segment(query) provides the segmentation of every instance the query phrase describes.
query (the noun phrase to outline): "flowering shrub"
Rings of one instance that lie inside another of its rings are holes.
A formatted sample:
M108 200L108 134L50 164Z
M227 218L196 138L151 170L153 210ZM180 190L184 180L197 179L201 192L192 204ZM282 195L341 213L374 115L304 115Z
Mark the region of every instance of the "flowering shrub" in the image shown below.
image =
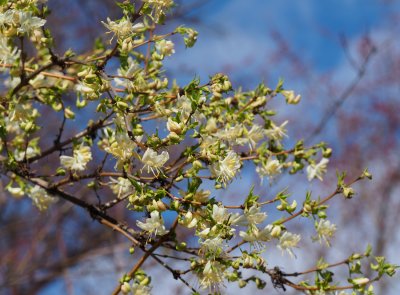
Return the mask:
M242 288L252 281L261 289L265 287L269 276L273 286L278 289L294 288L307 294L349 294L345 292L373 294L373 283L385 275L393 276L397 266L387 263L383 257L375 257L369 267L363 268L361 262L372 254L369 248L363 253L354 253L338 263L328 264L321 260L315 268L301 272L285 272L268 264L262 254L267 248L276 247L293 259L303 237L287 228L285 224L296 218L310 219L316 229L312 238L329 246L337 228L328 218L328 201L340 195L349 200L355 193L351 185L371 176L366 169L351 180L345 180L345 173L338 174L337 186L327 197L315 198L309 192L302 203L298 200L290 200L285 190L272 197L254 195L252 188L245 198L232 200L238 205L226 205L223 199L217 200L209 189L223 190L236 180L244 167L252 163L261 179L272 180L279 175L306 172L305 181L323 181L332 150L323 143L306 147L301 140L291 146L284 145L288 121L278 121L269 103L274 99L285 99L288 104L298 104L302 96L284 88L283 82L271 88L263 84L251 91L234 90L226 74L216 74L204 85L197 78L182 87L166 79L162 61L175 53L174 44L170 37L179 33L187 47L192 47L197 39L197 31L182 26L167 34L159 35L157 29L174 4L172 0L143 0L135 5L126 0L118 4L124 15L119 19L102 21L107 39L106 43L97 42L92 52L80 56L69 50L61 56L55 54L56 46L46 22L48 11L45 1L33 0L0 1L0 58L2 74L6 79L0 105L1 171L8 179L7 192L18 198L29 196L40 211L50 210L56 200L64 200L87 210L91 217L112 230L118 231L132 243L131 253L137 248L144 253L141 258L121 279L114 293L149 294L151 290L151 279L140 267L149 259L153 259L196 294L200 292L220 293L227 282L235 282ZM116 219L109 210L121 205L134 212L144 212L146 216L131 224ZM59 114L59 131L51 144L44 136L54 127L40 119L40 115L50 111ZM349 270L348 282L344 284L333 280L332 266L345 265ZM74 192L85 186L96 194L113 195L111 200L80 198ZM189 248L186 240L179 240L177 233L183 229L190 232L196 245ZM164 262L160 255L164 251L175 252L176 266ZM271 206L283 212L282 218L266 222ZM64 131L70 124L83 129L71 136L65 136ZM189 284L186 277L191 273L198 278L198 289ZM91 119L85 128L73 120L78 116ZM243 269L254 269L255 275L246 278ZM303 275L315 273L314 281L300 279ZM49 162L48 158L59 153L57 163ZM172 222L166 222L166 216L174 216ZM66 96L76 97L73 105ZM290 277L300 278L295 283Z

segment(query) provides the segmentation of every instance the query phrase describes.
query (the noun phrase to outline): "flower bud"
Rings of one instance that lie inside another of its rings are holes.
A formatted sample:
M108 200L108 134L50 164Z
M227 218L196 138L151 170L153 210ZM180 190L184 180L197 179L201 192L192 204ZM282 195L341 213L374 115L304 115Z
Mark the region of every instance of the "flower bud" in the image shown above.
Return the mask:
M170 207L171 209L177 211L179 209L180 205L179 201L175 200L176 201L171 202Z
M180 141L180 136L174 132L170 132L168 135L168 139L173 143L176 143Z
M128 282L124 282L121 286L121 290L123 294L127 294L131 292L131 287Z
M203 167L201 161L197 160L195 160L194 162L193 160L192 166L193 164L193 168L197 170L202 168Z
M232 263L231 267L232 265L232 268L237 269L241 268L240 267L240 261L236 260Z
M171 132L175 132L177 134L181 134L183 129L183 127L181 123L176 122L169 118L167 122L167 129Z
M352 198L352 197L355 193L353 189L350 187L343 187L343 193L344 197L349 199Z
M274 225L271 231L271 236L276 237L274 238L279 238L281 234L281 227L277 225Z
M332 149L330 148L328 148L322 152L324 153L322 154L324 158L329 158L332 154Z
M301 95L295 95L294 91L293 90L287 91L289 90L285 90L281 91L282 94L285 98L287 103L290 104L298 104L301 99Z
M312 211L312 207L309 203L305 203L303 207L303 211L307 213L310 213Z
M356 278L352 280L352 283L356 285L362 285L367 284L370 280L367 278Z
M140 281L140 285L145 286L149 285L151 281L151 280L150 278L146 276L143 280Z
M75 114L71 109L67 107L66 109L65 107L64 114L67 119L73 119L75 118Z
M159 211L165 211L167 209L165 204L160 200L156 202L158 210Z
M239 280L239 286L240 288L244 288L247 284L247 282L243 280Z

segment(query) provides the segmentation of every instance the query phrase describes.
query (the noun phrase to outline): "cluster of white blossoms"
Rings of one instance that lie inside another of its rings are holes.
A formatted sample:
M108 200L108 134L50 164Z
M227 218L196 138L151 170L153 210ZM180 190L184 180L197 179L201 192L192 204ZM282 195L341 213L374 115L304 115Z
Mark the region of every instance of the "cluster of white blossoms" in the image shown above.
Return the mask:
M267 215L265 212L261 212L261 207L255 204L249 208L243 211L243 215L239 215L234 221L235 225L247 226L247 231L240 231L239 235L246 241L256 245L262 245L261 242L266 242L272 239L271 235L272 225L268 225L260 229L257 225L261 224L267 217Z
M78 147L74 148L73 154L72 158L71 156L66 156L64 155L60 156L60 161L61 163L64 167L73 171L84 171L86 168L87 164L92 158L91 150L89 146L86 146L82 144Z
M133 24L132 23L129 19L130 18L125 18L117 22L113 21L109 18L107 18L107 23L103 22L102 22L104 26L108 29L109 29L109 33L111 33L119 39L124 39L130 37L130 36L143 30L144 26L143 23L139 23Z
M125 130L122 132L113 132L112 135L106 138L103 143L103 149L108 153L112 154L117 160L115 167L115 169L122 170L123 164L131 160L131 158L135 155L135 151L137 144L131 139L130 139ZM136 137L136 139L139 143L141 141L141 137Z
M165 16L166 12L173 6L174 2L173 0L142 0L143 2L148 4L152 6L153 10L152 12L152 16L154 17L155 22L159 22L160 19Z
M46 211L49 206L57 201L57 198L48 194L46 190L37 185L34 185L36 186L30 188L27 193L30 198L31 198L34 205L41 211Z
M188 211L179 223L188 228L197 227L196 235L200 238L200 247L199 251L201 258L199 262L203 265L196 273L202 288L212 290L218 290L220 284L228 273L226 265L220 263L221 260L229 258L226 237L235 236L237 230L233 227L247 227L247 231L240 231L239 235L243 240L253 245L257 246L256 249L265 249L266 243L274 239L278 239L278 248L287 252L292 258L294 255L293 250L298 244L301 238L299 235L283 231L279 225L273 225L259 226L267 219L267 214L261 210L261 206L254 204L249 208L244 210L242 215L237 213L233 214L227 211L229 210L221 205L214 204L210 213L210 219L208 223L201 223L197 217ZM239 260L248 265L254 265L255 260L246 254Z
M10 64L14 63L20 56L20 50L16 47L11 47L8 43L8 38L5 37L0 35L0 61L1 63Z
M175 53L174 47L174 43L172 41L166 40L162 40L156 43L155 48L159 51L161 55L165 56L169 56Z
M126 295L130 294L135 295L150 295L151 293L151 287L146 285L141 285L137 283L133 283L132 285L128 284L130 283L124 282L121 287L121 289L122 293Z
M33 15L31 11L24 11L11 9L4 12L5 13L0 13L0 30L2 35L9 37L9 36L18 35L31 34L33 31L38 29L43 26L46 22L46 20L40 18Z

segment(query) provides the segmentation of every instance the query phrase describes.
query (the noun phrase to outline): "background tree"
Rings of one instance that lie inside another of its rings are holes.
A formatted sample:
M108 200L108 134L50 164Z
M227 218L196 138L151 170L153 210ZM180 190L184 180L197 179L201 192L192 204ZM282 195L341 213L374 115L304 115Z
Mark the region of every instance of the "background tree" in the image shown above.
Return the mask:
M85 219L86 221L88 220L84 218L87 218L86 215L84 217L83 214L77 214L79 215L83 215L81 216L83 223ZM68 130L64 130L65 134L67 134ZM55 157L55 161L58 161L58 159L59 158ZM122 217L124 216L120 217L124 219L127 218L129 217ZM71 129L71 134L73 134L73 132ZM132 220L134 220L138 217L134 217L134 219ZM35 278L31 279L33 280L37 279ZM17 216L13 214L13 215L10 216ZM57 259L57 257L55 260L56 263ZM86 131L89 133L89 130ZM56 134L57 134L57 132L53 133ZM71 219L69 218L68 218L69 220ZM80 220L78 219L76 219L76 220ZM59 243L62 244L62 243L63 242ZM74 97L73 100L75 99ZM67 113L68 115L68 110ZM82 252L77 252L80 253ZM75 222L75 218L74 220ZM96 236L95 234L94 236ZM71 101L70 102L71 104ZM48 117L47 118L48 120ZM51 143L51 140L50 141Z

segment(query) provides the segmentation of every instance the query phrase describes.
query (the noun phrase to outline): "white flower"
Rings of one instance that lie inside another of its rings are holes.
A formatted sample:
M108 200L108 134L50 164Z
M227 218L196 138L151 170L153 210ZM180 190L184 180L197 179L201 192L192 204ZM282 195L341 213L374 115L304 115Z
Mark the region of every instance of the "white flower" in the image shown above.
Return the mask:
M48 78L45 76L41 74L40 74L38 75L29 81L29 84L33 86L35 88L49 88L55 85L55 79Z
M169 157L169 156L168 152L164 151L159 155L158 155L156 151L155 151L150 148L148 148L144 154L141 160L144 165L143 169L147 167L147 171L149 174L150 170L155 176L159 174L164 164L168 161Z
M0 13L0 27L3 28L7 25L7 26L12 24L13 23L13 19L14 13L17 11L13 10L8 10L3 13Z
M118 76L125 77L123 78L114 78L116 85L124 87L128 89L132 89L135 85L135 82L130 79L126 79L129 78L134 78L136 74L140 71L140 67L138 66L137 62L133 60L131 56L129 56L127 62L127 67L125 68L119 68L118 71Z
M256 167L256 171L259 175L261 179L261 183L263 181L263 177L266 176L272 177L276 175L281 173L281 170L282 166L278 160L273 160L271 159L273 158L269 157L266 163L262 163L262 166L258 166Z
M287 125L288 121L284 121L280 126L276 126L272 121L271 123L271 127L265 131L266 136L276 141L279 141L283 139L283 137L287 137L286 130L284 127Z
M211 239L207 239L201 243L201 248L200 252L204 254L208 257L211 255L211 257L215 258L217 257L224 256L224 243L223 245L224 240L220 237L216 237Z
M318 224L316 225L316 229L320 242L323 238L329 247L329 244L330 246L329 239L335 234L337 227L336 229L336 225L327 220L320 219Z
M192 228L196 226L198 222L198 221L193 215L191 211L188 211L184 216L180 223L188 228Z
M187 121L187 120L192 112L192 107L190 99L185 95L180 96L179 94L178 97L176 101L176 106L171 110L175 113L180 114L181 121L183 122Z
M280 238L278 248L284 251L286 250L292 258L294 255L294 254L291 248L292 248L296 247L302 236L285 231Z
M173 0L141 0L151 5L152 5L153 9L152 11L152 15L154 18L157 23L161 17L164 17L167 10L174 4Z
M267 218L267 214L264 212L260 212L261 208L256 204L254 204L254 205L243 211L244 215L242 215L234 221L234 224L242 226L247 226L251 227L261 223Z
M14 155L16 160L19 161L23 161L25 157L28 159L33 157L39 153L32 147L28 147L27 146L26 151L20 151L16 150Z
M32 200L34 205L41 211L47 210L48 206L57 201L58 200L54 197L49 195L46 191L46 190L37 185L36 185L30 189L28 193L28 195Z
M174 47L174 43L173 42L168 40L168 41L164 39L158 42L157 42L155 46L158 51L159 51L161 55L168 56L169 56L175 53Z
M131 294L134 295L151 295L151 287L149 286L141 285L137 283L134 283L131 287Z
M247 131L246 138L248 140L249 144L251 150L255 149L258 142L263 139L264 135L264 130L262 126L256 124L255 123L249 131Z
M79 148L75 148L73 152L73 157L67 156L60 156L60 161L63 166L68 169L70 169L74 171L84 171L86 168L87 163L91 160L92 160L92 156L91 152L90 147L81 144Z
M164 235L168 233L164 225L164 222L158 211L152 211L150 214L151 217L146 219L145 223L141 222L142 221L137 221L137 226L146 231L150 234L160 235Z
M209 190L197 190L193 197L194 201L202 203L204 203L208 201L208 198L211 193Z
M28 34L34 30L39 28L43 26L46 22L47 21L38 17L32 16L32 12L28 11L29 12L21 11L16 11L14 16L14 20L16 16L18 19L18 25L19 23L17 30L18 33L28 33Z
M220 262L216 261L208 261L205 266L203 272L199 273L198 275L200 284L203 289L207 289L208 288L212 290L213 291L217 291L218 289L219 284L223 281L225 268Z
M215 176L217 177L218 181L220 181L226 184L226 183L232 179L240 168L241 164L240 163L240 158L235 152L231 151L229 151L225 158L221 161L221 159L218 163L214 163L211 167L211 173Z
M109 183L112 190L114 194L116 194L118 198L120 198L122 194L123 195L134 192L134 187L128 178L118 177L118 179L117 180L111 177L111 182Z
M266 242L272 239L272 237L271 232L273 227L271 225L267 225L262 229L261 230L258 228L254 226L254 227L249 228L249 230L245 232L244 231L240 231L239 235L246 241L251 243L260 242Z
M75 86L75 91L85 94L92 94L96 92L96 90L86 85L80 81L81 82L78 82Z
M3 37L5 36L0 36L0 62L2 63L11 64L15 62L20 56L20 51L17 47L11 48L7 43L7 38Z
M114 33L114 36L117 36L117 38L122 39L129 37L134 34L142 30L144 27L143 23L138 23L134 25L131 23L129 19L125 19L121 20L118 22L113 21L109 18L107 18L107 23L103 22L102 22L105 27L111 31L108 33Z
M118 159L117 163L115 167L116 169L121 168L125 162L129 161L134 154L134 149L138 146L127 134L124 130L123 132L119 132L114 135L110 138L110 142L109 146L104 147L105 151L111 154ZM141 137L135 137L136 141L141 141Z
M310 181L316 177L317 178L321 181L323 181L323 174L325 174L327 170L327 164L329 161L330 160L326 158L322 158L320 162L317 164L312 164L307 167L307 177L309 181Z
M30 119L31 118L35 118L39 116L39 113L37 109L33 107L30 103L27 103L23 104L16 104L10 113L9 116L10 121L20 121L28 123Z
M211 231L211 229L210 228L206 228L200 232L196 232L196 235L200 237L201 238L206 239Z
M242 125L238 124L237 125L230 127L225 127L225 129L217 132L215 135L216 137L229 143L230 144L244 144L243 140L240 138L242 135L244 129Z
M174 121L170 118L168 118L167 125L168 132L169 131L179 135L180 134L181 134L184 128L184 124L183 123L179 123L175 121Z
M223 224L226 220L230 218L230 213L228 213L228 210L222 206L219 206L215 204L213 206L212 217L214 221L218 224Z

